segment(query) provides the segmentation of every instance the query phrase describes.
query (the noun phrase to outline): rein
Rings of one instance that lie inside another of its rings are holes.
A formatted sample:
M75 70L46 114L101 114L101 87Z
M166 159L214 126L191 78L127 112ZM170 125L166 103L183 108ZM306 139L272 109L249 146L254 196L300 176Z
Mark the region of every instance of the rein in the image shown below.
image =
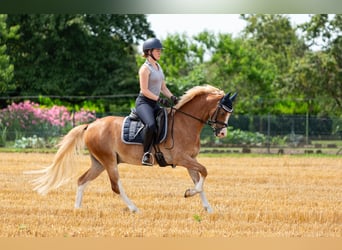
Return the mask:
M230 111L228 111L224 108L223 108L221 104L219 104L215 112L212 117L211 117L206 121L205 121L190 114L180 110L173 107L171 107L171 113L173 109L174 110L194 119L202 123L210 126L211 127L215 124L219 124L225 126L223 127L228 127L228 124L216 120L218 110L222 108L223 109L227 112L232 112L232 110ZM212 119L213 116L215 120ZM173 118L173 115L172 116Z
M210 121L205 121L190 114L180 110L181 109L177 109L173 107L171 107L171 111L174 110L177 112L179 112L198 121L204 124L210 125L209 122ZM172 116L173 118L173 115Z

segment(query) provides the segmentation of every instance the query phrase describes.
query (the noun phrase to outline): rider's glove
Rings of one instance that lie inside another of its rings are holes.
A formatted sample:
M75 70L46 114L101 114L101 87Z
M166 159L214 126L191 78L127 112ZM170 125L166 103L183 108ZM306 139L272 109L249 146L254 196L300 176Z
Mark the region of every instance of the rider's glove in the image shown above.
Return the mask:
M159 97L158 102L162 105L166 107L171 107L171 105L168 100L163 98Z
M178 102L179 101L178 97L175 96L171 96L171 99L174 105L176 105Z

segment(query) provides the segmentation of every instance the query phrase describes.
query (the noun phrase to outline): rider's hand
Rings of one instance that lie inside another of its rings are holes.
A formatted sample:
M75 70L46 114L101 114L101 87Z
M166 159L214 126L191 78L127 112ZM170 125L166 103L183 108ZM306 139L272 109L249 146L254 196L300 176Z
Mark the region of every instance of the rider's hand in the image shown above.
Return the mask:
M171 96L171 99L173 103L173 105L175 105L179 102L179 98L175 96Z
M166 99L159 97L158 102L162 105L166 107L171 107L171 106L170 102Z

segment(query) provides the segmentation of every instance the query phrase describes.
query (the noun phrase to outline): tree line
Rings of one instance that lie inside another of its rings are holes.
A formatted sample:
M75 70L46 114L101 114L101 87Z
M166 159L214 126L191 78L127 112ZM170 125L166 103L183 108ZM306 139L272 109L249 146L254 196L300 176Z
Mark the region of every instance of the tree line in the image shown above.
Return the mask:
M205 30L191 37L185 34L169 34L162 42L165 48L160 63L163 67L167 83L174 94L181 95L194 85L210 84L227 91L237 91L239 95L235 110L240 114L310 114L326 116L342 116L342 15L330 15L324 14L310 15L310 21L295 27L287 15L272 15L254 14L240 16L246 23L244 30L236 37L224 33L216 34ZM56 102L83 107L90 104L104 111L115 111L130 108L139 90L137 70L143 60L138 45L144 40L155 35L145 15L75 14L1 14L0 19L0 103L1 108L25 96L48 96ZM48 102L48 98L40 98L39 102Z

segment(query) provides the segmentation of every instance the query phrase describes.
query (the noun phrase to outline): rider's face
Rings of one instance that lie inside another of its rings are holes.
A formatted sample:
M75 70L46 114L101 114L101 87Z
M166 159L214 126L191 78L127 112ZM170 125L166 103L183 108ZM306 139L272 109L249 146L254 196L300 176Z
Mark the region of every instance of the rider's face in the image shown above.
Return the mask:
M153 49L152 52L152 54L156 60L159 60L161 56L162 49Z

